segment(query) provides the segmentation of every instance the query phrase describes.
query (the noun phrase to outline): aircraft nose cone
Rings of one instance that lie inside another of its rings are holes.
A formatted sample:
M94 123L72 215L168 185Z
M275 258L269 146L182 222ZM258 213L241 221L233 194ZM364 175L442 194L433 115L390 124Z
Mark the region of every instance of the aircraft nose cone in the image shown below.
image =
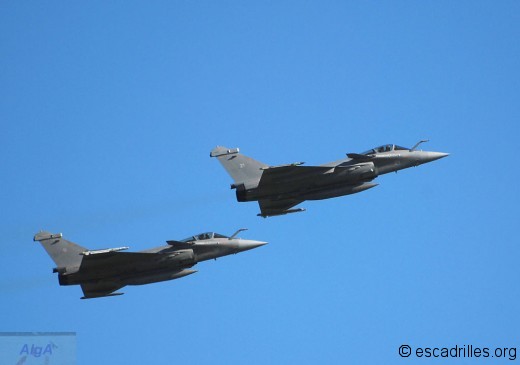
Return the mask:
M443 158L449 156L449 153L437 152L433 152L434 158L434 159L438 159Z
M449 153L435 152L427 152L425 151L421 157L422 157L420 163L426 163L430 162L449 156Z
M430 152L428 157L430 158L430 161L438 160L439 159L449 156L449 153L435 152Z
M238 251L240 252L256 248L264 245L268 242L249 240L241 240L238 244Z

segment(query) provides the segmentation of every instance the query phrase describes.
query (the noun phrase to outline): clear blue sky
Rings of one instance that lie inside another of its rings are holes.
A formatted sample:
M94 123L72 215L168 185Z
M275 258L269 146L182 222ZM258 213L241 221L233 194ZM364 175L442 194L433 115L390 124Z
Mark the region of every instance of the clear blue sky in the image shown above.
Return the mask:
M401 364L418 360L399 358L398 346L520 346L518 205L520 110L520 4L515 1L388 1L378 2L244 1L62 2L3 1L0 13L0 167L0 258L0 331L77 331L78 364L145 364L162 363L217 364ZM450 157L424 166L378 177L379 187L353 196L302 204L308 212L267 219L257 218L257 203L236 203L229 176L208 153L216 145L241 148L242 152L272 165L304 160L308 165L325 163L387 142L410 146L424 137L432 140L423 148L451 153ZM59 287L50 258L31 238L40 228L53 231L89 248L129 246L138 251L206 230L230 234L242 226L250 229L241 237L269 241L270 245L238 255L198 264L198 273L180 280L124 289L125 296L82 301L80 287ZM454 364L480 361L455 359Z

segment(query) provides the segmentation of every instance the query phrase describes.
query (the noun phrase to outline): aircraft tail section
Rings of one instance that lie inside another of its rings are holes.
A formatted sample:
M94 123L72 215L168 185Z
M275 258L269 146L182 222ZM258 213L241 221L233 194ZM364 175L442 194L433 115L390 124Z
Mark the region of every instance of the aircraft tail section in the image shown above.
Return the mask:
M226 147L218 146L210 152L210 157L216 157L234 180L234 187L244 184L245 188L253 188L257 186L263 172L263 169L269 166L253 159L240 153L238 148L230 149Z
M56 264L58 268L64 268L74 266L79 266L83 257L82 253L88 251L88 249L67 240L63 239L61 233L53 234L43 231L38 233L34 237L34 241L39 241L52 259Z

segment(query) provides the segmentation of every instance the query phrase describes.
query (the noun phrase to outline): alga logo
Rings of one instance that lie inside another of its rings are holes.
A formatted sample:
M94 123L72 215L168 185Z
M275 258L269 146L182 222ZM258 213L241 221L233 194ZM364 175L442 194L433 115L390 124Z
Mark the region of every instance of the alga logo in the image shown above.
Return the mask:
M72 365L76 364L76 332L0 332L0 365Z
M22 356L22 355L38 357L43 356L50 356L54 353L53 352L57 347L52 341L45 346L38 346L34 344L28 345L30 344L24 344L21 349L19 355Z

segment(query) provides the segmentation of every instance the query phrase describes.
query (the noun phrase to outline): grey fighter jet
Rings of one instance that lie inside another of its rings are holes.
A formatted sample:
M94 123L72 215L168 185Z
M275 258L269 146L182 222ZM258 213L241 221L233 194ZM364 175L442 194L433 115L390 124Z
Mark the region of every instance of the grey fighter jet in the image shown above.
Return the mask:
M80 299L85 299L119 295L124 293L113 293L126 285L140 285L176 279L192 274L197 271L190 268L199 262L249 250L266 244L266 242L241 239L236 236L245 229L240 229L229 237L220 234L209 232L190 237L180 241L166 241L167 245L138 252L119 252L129 247L123 247L95 250L91 250L64 239L61 234L52 234L48 232L39 232L34 237L34 241L39 241L56 264L53 272L58 273L59 285L81 285L84 296Z
M416 149L420 144L428 141L422 140L410 149L391 144L381 146L362 153L347 153L348 158L318 166L301 166L303 162L277 166L270 166L240 154L238 148L231 149L219 146L211 150L210 157L217 158L234 180L231 188L236 190L236 194L238 202L258 201L261 211L259 216L266 217L298 212L306 210L301 208L290 209L306 200L319 200L357 193L379 185L370 181L380 175L423 164L448 156L448 153L420 151Z

